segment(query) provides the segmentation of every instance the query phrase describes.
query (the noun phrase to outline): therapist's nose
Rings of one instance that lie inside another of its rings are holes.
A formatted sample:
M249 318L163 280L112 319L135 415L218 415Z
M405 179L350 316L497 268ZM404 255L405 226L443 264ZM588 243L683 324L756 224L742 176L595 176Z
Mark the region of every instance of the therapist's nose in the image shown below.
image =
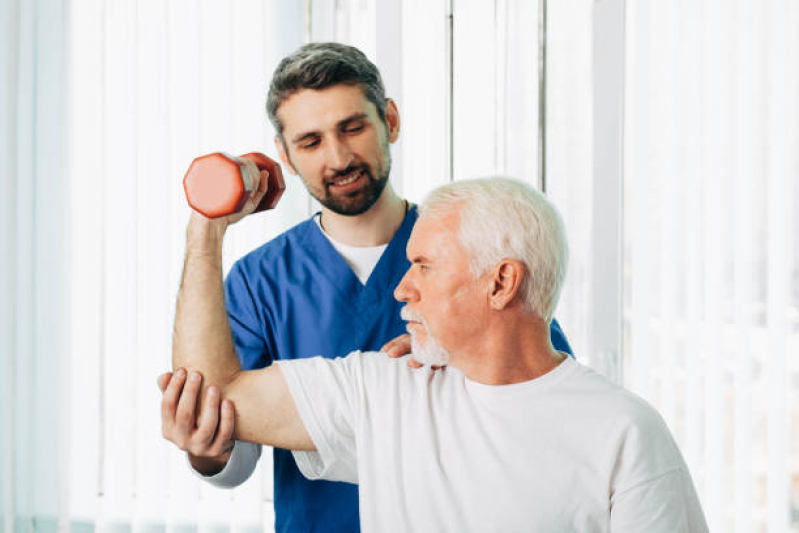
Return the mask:
M341 171L347 169L354 159L352 150L350 148L347 143L337 139L334 139L328 143L326 156L327 158L327 166L333 171Z

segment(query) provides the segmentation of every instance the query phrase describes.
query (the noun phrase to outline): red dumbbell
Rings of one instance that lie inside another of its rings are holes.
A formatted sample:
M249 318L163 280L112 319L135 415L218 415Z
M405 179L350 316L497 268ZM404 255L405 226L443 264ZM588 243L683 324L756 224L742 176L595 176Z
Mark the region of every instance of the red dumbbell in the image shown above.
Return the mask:
M186 172L183 183L189 205L196 211L209 218L216 218L230 215L241 210L247 201L256 190L254 177L250 176L245 165L240 165L230 156L218 152L202 156L194 159ZM254 162L259 170L267 170L269 174L267 191L255 212L275 208L285 189L285 184L280 165L261 153L254 152L240 156Z

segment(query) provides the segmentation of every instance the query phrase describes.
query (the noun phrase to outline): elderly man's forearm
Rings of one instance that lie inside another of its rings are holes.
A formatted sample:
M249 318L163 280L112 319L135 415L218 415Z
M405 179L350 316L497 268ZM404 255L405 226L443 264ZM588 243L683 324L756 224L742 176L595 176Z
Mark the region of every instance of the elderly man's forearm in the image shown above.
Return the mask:
M191 219L188 230L183 274L177 302L173 339L173 367L199 371L204 375L204 385L214 384L222 387L234 379L240 368L234 347L226 312L222 274L222 242L224 231L202 220Z

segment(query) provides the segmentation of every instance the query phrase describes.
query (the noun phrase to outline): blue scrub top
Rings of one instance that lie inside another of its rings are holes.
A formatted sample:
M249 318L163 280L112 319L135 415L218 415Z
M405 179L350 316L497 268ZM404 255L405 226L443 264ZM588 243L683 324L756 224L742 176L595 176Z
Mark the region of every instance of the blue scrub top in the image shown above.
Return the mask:
M267 367L272 361L318 356L333 358L343 356L355 350L369 351L378 350L386 342L406 332L405 323L400 317L400 308L404 305L393 298L394 290L410 265L405 256L407 242L418 215L415 206L409 212L384 252L365 285L360 282L352 270L323 234L313 219L307 220L237 261L226 279L226 304L235 346L243 369ZM357 485L319 480L311 482L300 473L290 451L274 448L274 500L276 520L275 528L278 533L343 532L359 531L358 500ZM557 322L553 320L551 332L554 348L571 354L571 349Z

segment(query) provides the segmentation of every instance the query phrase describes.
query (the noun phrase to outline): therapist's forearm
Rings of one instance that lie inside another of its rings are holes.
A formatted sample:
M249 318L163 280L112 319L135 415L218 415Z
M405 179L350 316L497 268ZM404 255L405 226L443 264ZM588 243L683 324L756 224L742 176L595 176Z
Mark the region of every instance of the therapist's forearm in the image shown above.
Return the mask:
M177 301L173 338L172 364L174 369L181 368L200 371L204 377L203 386L216 385L223 389L241 370L235 351L225 305L222 269L222 245L226 227L225 222L207 219L193 212L187 229L186 240L186 250L183 273Z

